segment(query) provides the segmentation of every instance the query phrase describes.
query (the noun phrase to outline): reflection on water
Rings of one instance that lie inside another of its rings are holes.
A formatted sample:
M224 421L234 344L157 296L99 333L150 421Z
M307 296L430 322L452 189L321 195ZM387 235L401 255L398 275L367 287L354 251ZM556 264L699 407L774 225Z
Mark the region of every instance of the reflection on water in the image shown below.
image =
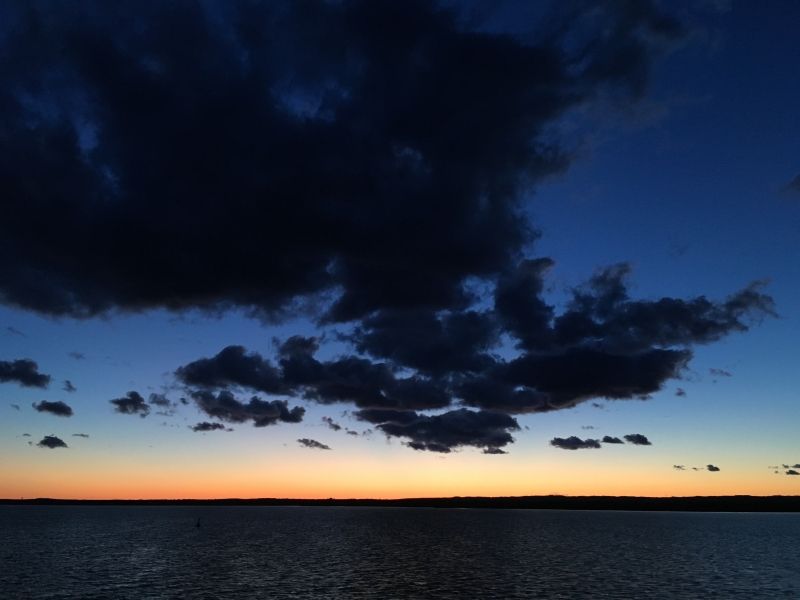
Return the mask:
M412 508L115 506L0 506L0 598L8 599L327 598L593 598L800 598L800 514L648 513L569 511L420 509ZM199 515L203 526L194 527Z

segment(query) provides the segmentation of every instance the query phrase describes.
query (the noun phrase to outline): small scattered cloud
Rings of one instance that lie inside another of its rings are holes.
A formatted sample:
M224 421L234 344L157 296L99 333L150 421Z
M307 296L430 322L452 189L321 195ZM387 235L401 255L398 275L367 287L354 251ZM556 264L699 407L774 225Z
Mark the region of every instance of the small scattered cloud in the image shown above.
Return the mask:
M722 469L714 465L710 464L706 467L708 471L713 472L718 472Z
M731 373L721 369L711 368L710 367L709 371L712 376L719 377L732 377Z
M88 439L90 437L89 434L80 433L76 433L71 435L73 436L71 437L77 437L86 438Z
M297 440L300 445L307 448L325 450L331 450L330 447L315 440L306 438L302 438Z
M21 410L19 405L15 404L11 403L13 404L10 404L11 407L16 410L19 411Z
M611 444L624 444L624 443L620 438L616 437L608 436L604 436L602 440L602 443Z
M681 397L686 397L687 395L687 393L681 388L677 388L675 394L676 396Z
M157 406L161 408L169 408L172 404L170 400L163 394L150 393L148 400L149 404Z
M62 448L68 448L67 444L63 440L53 435L46 436L36 445L39 447L51 449Z
M632 444L639 445L652 445L646 436L639 434L631 434L623 436L626 441Z
M685 470L685 466L683 465L673 465L673 468L677 470L681 470L681 471Z
M15 382L24 387L47 388L51 379L49 375L38 373L38 365L35 361L26 358L9 361L0 361L0 383Z
M346 428L345 430L348 435L357 436L359 436L359 433L356 431Z
M592 430L596 429L596 427L589 425L585 426L581 426L581 429L584 430Z
M323 418L322 416L322 421L331 429L335 431L338 431L342 429L342 428L338 423L334 422L332 418L324 416Z
M15 335L23 337L26 337L24 333L12 326L8 326L6 329L9 333Z
M485 454L496 455L507 454L509 453L505 451L500 448L494 447L488 447L483 449L482 453Z
M138 414L141 418L145 418L150 413L150 407L139 393L135 391L129 391L124 397L108 401L115 406L114 413L133 415Z
M786 475L800 475L800 472L797 471L793 469L790 469L786 471Z
M566 450L591 449L596 449L601 448L600 441L593 439L589 439L583 440L575 436L571 436L567 438L554 438L550 441L550 445L554 446L554 447Z
M207 432L219 430L233 431L233 430L220 423L200 422L194 426L190 426L190 429L195 432Z
M64 380L62 389L67 392L69 393L73 393L77 390L71 382L70 380Z
M175 407L176 407L178 403L172 403L164 394L150 393L148 400L149 404L163 409L155 412L156 415L167 417L173 417L176 413Z
M76 360L85 360L86 356L82 353L76 351L72 351L68 353L68 357L72 358Z
M31 437L31 434L27 433L23 433L22 435L21 433L22 437Z
M44 400L38 403L31 403L34 409L39 412L46 412L61 417L70 417L74 415L72 408L62 401L50 402Z

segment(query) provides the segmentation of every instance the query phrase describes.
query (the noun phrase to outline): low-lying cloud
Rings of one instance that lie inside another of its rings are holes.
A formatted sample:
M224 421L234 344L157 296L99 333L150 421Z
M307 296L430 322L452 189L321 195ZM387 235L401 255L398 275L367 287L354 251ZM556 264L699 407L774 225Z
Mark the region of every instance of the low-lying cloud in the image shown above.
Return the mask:
M646 436L639 434L629 434L622 437L629 443L637 445L652 445Z
M550 440L550 445L554 446L554 447L566 450L593 449L597 449L601 448L600 442L595 439L589 439L583 440L575 436L571 436L567 438L559 438L557 437Z
M26 358L9 361L0 360L0 383L14 382L23 387L47 388L51 380L51 376L44 374L38 372L38 365L35 361Z
M125 397L110 400L109 402L115 407L114 412L122 414L133 415L138 414L141 418L145 418L150 412L150 407L139 393L135 391L129 391Z
M36 411L49 413L56 416L63 417L71 417L74 413L72 408L62 401L58 401L52 402L44 400L37 403L36 402L32 403L32 406Z
M306 438L302 438L297 440L297 441L301 446L312 449L327 450L331 450L330 447L315 440Z
M63 448L68 448L67 444L59 438L53 435L45 436L41 441L37 443L38 447L50 449Z
M482 411L472 411L462 408L430 416L411 411L368 409L357 411L353 414L357 419L373 424L375 428L389 437L407 438L406 445L414 450L425 450L442 453L449 453L460 448L470 446L487 450L491 453L513 442L514 439L509 432L520 430L517 420L507 415Z
M190 393L198 409L210 416L229 423L243 423L252 420L254 427L263 427L275 424L279 422L292 423L301 423L306 408L296 406L289 409L288 402L279 400L266 401L253 395L247 403L239 401L231 392L224 390L216 394L203 390L197 390Z
M233 431L232 429L229 429L220 423L200 422L195 425L190 427L191 430L195 432L209 432L218 430L222 430Z
M620 438L616 437L608 436L604 436L602 440L601 439L602 443L611 444L624 444L624 443Z

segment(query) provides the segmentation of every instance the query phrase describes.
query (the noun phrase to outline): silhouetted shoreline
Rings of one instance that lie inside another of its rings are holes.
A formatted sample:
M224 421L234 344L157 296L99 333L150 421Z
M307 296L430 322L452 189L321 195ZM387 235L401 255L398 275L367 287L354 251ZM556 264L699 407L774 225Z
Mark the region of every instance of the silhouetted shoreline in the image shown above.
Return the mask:
M380 500L376 499L304 499L270 498L241 499L233 498L205 500L195 499L153 500L78 500L45 498L27 499L0 499L0 505L120 505L143 506L155 505L244 506L342 506L440 508L485 509L602 510L635 511L733 512L800 512L800 496L708 496L686 497L572 496L546 496L418 498Z

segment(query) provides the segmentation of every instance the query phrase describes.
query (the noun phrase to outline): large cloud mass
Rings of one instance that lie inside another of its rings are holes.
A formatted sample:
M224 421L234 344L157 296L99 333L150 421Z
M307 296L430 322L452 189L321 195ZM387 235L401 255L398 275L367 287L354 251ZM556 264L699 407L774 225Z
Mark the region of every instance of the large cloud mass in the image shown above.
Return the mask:
M4 42L0 82L0 301L50 315L90 316L113 310L241 306L259 315L274 315L304 297L338 291L326 317L336 321L350 321L380 309L462 309L471 301L464 280L499 273L533 236L530 227L517 211L519 194L526 186L567 167L572 157L547 128L567 111L591 101L603 89L615 89L622 100L643 95L649 64L658 48L680 36L682 27L643 0L573 5L536 44L472 28L456 13L427 0L249 1L190 3L167 0L44 2L33 4L19 0L10 6L11 29Z
M648 0L557 1L535 37L504 34L432 0L289 0L186 3L173 0L12 2L0 65L0 303L52 316L84 318L121 311L237 308L262 319L281 319L303 311L319 324L337 324L354 352L318 360L319 338L295 336L285 341L273 359L234 345L178 368L175 375L202 412L223 422L263 425L300 422L305 410L282 399L236 398L242 392L356 406L356 416L415 449L448 452L466 445L501 454L519 425L511 415L567 409L592 398L646 398L685 370L695 345L714 342L775 311L772 300L755 283L721 301L699 298L639 300L628 297L626 264L599 271L558 310L544 299L545 278L555 262L549 257L530 258L536 233L521 204L535 184L570 167L576 146L559 138L558 120L604 97L623 107L644 97L653 58L684 35L681 25ZM50 378L36 373L36 364L0 362L0 380L44 387ZM146 416L151 408L137 392L111 401L118 413Z

